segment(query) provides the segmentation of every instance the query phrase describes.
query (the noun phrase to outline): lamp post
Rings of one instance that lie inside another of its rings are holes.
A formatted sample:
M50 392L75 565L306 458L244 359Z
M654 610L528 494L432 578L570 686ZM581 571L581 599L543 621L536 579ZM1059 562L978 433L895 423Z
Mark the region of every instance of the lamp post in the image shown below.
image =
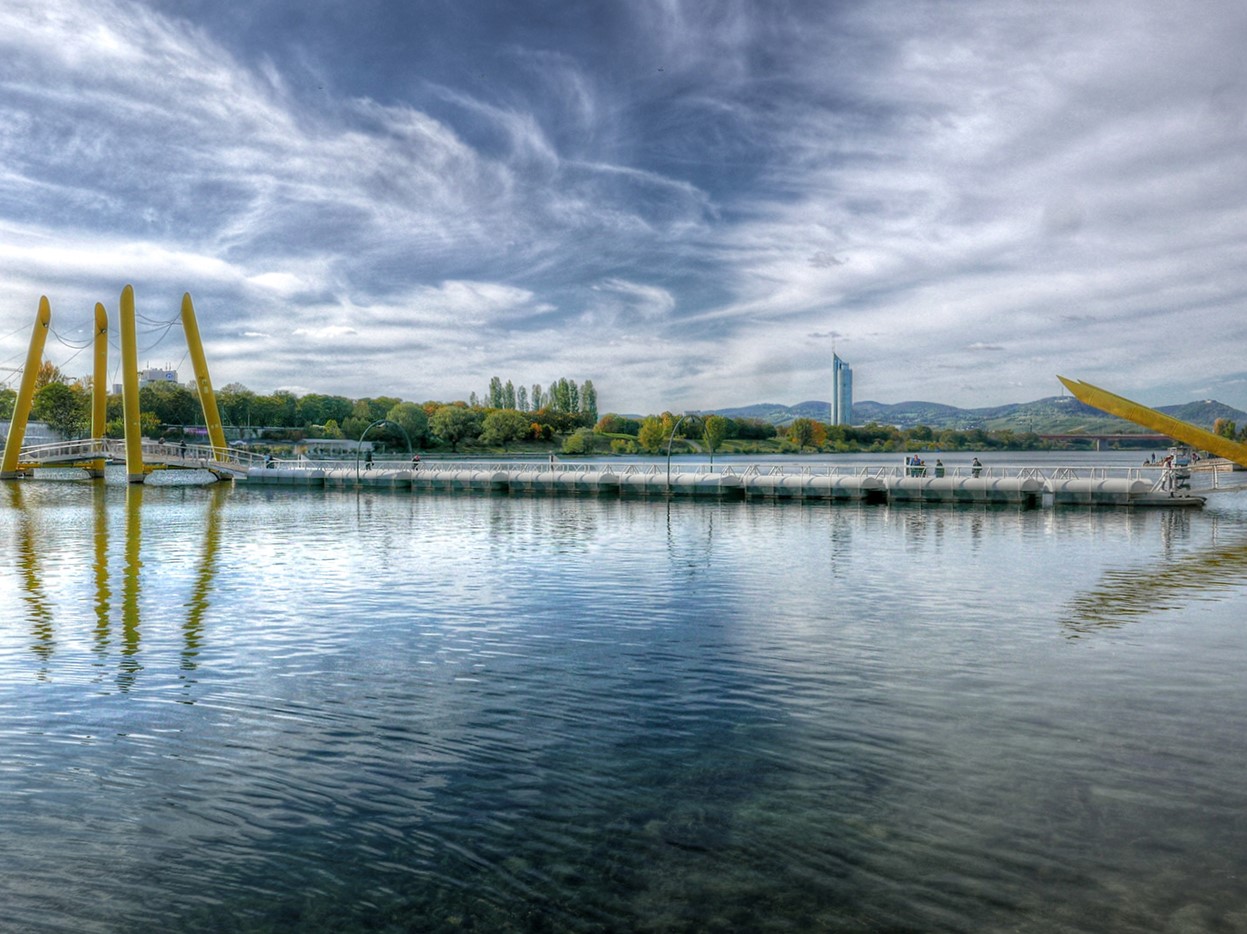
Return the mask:
M671 461L671 451L674 438L680 425L685 420L689 418L694 418L700 420L700 416L690 413L682 413L674 425L668 442L666 455L667 465L667 477L666 482L667 494L670 495L671 489L670 473Z
M357 445L355 460L355 466L357 482L359 479L359 455L365 438L369 431L382 424L389 424L399 429L405 439L407 444L409 458L412 453L412 447L410 437L404 428L398 423L386 418L382 418L371 422L362 432Z

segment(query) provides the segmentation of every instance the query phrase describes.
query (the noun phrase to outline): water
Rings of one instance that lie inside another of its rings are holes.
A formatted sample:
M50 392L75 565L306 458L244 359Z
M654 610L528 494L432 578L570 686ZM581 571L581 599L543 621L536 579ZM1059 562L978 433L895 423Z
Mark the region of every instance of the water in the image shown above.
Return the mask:
M1224 494L1202 512L978 509L335 493L29 480L0 486L0 929L20 931L746 931L1247 931L1247 642L1241 610L1247 572L1247 498Z

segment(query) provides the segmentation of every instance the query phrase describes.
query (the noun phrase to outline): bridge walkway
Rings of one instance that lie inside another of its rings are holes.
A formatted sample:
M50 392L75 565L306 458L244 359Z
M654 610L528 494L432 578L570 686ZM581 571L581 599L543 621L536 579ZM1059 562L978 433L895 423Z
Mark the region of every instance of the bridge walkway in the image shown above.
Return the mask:
M184 445L144 440L141 447L145 470L172 469L205 469L220 479L245 477L248 470L262 462L260 455L231 448L219 448L208 445ZM76 467L89 470L101 460L107 463L126 463L126 448L124 439L87 439L22 446L17 467L19 473L41 468L63 468Z

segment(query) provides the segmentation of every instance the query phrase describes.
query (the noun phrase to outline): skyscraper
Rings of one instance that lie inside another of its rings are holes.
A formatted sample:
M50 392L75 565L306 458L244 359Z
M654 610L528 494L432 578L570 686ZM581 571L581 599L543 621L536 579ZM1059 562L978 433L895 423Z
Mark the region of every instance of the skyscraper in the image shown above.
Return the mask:
M830 412L832 425L852 425L852 369L833 353L833 391Z

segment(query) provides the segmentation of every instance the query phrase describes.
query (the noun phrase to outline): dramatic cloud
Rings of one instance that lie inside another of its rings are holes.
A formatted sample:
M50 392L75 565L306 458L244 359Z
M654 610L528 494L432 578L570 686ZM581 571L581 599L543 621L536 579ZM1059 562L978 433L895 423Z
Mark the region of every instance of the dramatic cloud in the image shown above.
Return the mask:
M182 356L173 320L183 291L192 292L215 379L256 388L453 399L484 390L492 374L527 385L563 376L594 380L603 408L640 412L829 397L831 346L853 366L857 397L981 406L1057 394L1057 371L1157 404L1211 396L1247 408L1247 370L1238 351L1247 336L1247 192L1247 7L1223 0L1192 10L1151 0L1039 5L1024 2L702 3L656 0L572 6L540 0L478 10L472 3L266 4L232 10L205 3L9 0L0 13L0 364L17 366L40 293L49 295L60 334L86 327L95 300L114 310L121 286L133 282L148 339L173 361Z

